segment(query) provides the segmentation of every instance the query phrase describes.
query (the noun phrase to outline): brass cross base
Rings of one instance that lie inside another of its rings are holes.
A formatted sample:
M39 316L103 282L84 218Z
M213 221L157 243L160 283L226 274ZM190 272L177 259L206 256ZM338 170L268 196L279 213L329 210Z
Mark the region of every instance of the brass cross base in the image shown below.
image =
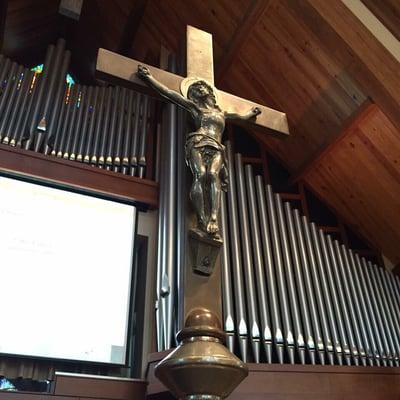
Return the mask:
M197 229L191 229L189 232L189 237L190 251L193 270L196 273L207 276L211 275L214 269L215 263L222 245L222 239L208 235Z
M221 329L221 323L215 314L204 308L196 308L191 311L186 320L184 329L177 334L177 339L180 343L178 347L158 364L155 368L155 375L178 399L191 400L218 400L226 398L248 374L247 366L223 345L225 341L225 334Z

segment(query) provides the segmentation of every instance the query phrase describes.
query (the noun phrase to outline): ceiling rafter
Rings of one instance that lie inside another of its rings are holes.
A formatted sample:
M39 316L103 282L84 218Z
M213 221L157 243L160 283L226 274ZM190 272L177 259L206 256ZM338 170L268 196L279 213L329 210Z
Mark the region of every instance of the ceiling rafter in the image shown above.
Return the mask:
M215 81L217 84L221 82L226 74L230 66L235 60L235 59L239 54L242 47L246 41L247 37L251 34L252 30L274 0L253 0L247 10L240 24L236 30L223 56L217 63L215 77Z
M369 99L366 99L354 113L350 115L344 123L339 133L333 137L331 141L322 145L303 165L289 180L289 184L293 184L300 181L304 180L309 172L313 170L327 154L331 152L338 147L345 137L356 129L360 124L363 121L367 118L374 112L378 110L378 106Z
M138 0L134 2L134 3L128 16L117 48L117 52L125 56L130 56L130 51L136 35L139 29L142 20L145 13L148 2L148 0Z

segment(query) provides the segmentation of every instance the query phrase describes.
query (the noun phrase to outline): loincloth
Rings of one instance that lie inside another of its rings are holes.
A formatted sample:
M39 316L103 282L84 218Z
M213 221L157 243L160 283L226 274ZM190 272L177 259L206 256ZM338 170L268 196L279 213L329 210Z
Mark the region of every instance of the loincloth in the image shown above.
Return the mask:
M227 161L225 149L225 146L223 145L215 139L207 135L195 132L188 135L186 140L185 147L185 151L186 163L190 168L190 161L192 149L197 149L200 153L205 164L209 165L217 153L221 154L222 158L222 164L220 172L222 188L226 191L228 183L228 178Z

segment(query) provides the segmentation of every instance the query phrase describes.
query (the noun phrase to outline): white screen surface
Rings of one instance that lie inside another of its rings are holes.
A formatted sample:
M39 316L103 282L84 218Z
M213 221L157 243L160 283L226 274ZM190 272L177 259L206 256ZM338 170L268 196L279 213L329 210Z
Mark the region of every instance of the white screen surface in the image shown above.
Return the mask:
M0 323L0 353L100 362L121 364L125 363L127 330L136 210L133 206L7 178L0 177L0 301L3 317Z

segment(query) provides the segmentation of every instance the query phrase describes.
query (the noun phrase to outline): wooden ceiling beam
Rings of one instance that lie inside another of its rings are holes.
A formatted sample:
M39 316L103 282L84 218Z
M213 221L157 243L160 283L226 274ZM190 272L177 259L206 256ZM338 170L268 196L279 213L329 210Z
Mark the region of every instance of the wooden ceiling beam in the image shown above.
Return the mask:
M239 54L242 47L251 33L253 29L271 4L273 0L252 0L252 1L245 14L243 17L242 21L236 30L222 57L217 63L215 75L215 81L217 85L221 82L229 69Z
M127 18L125 25L119 44L117 48L117 52L125 56L129 56L135 37L138 31L146 9L149 0L136 0Z
M289 185L296 183L305 179L309 172L319 165L322 159L340 145L344 138L348 136L352 132L367 118L369 118L372 113L376 112L378 108L375 103L372 103L370 99L366 99L356 111L347 118L338 134L334 136L333 140L327 143L324 143L303 165L295 174L293 174L289 181Z

